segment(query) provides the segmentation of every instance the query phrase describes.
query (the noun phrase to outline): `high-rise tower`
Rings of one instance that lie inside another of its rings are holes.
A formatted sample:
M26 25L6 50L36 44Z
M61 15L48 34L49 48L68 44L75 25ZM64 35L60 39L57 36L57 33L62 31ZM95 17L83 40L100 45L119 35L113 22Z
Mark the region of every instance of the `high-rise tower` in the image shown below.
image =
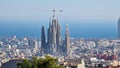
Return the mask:
M120 18L119 16L118 23L118 38L120 38Z
M42 26L41 31L41 51L42 53L46 53L47 52L46 47L47 49L46 44L46 39L45 34L45 30L44 26Z
M68 56L70 53L70 40L69 29L68 25L66 25L66 29L65 36L65 51L67 54Z

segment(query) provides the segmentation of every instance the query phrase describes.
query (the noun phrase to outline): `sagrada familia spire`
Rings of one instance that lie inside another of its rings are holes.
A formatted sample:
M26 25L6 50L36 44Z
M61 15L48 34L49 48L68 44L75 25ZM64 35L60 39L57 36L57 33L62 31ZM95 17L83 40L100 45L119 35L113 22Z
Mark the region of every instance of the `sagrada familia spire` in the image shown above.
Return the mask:
M50 47L49 52L55 54L59 52L60 51L61 41L62 41L61 36L61 27L59 23L58 24L58 19L52 18L49 23L48 33L48 37L47 41L49 41L47 43L49 47Z
M68 25L66 25L66 29L65 38L65 46L66 48L65 49L67 54L70 54L70 40L69 29Z
M47 30L47 41L43 39L45 38L44 35L45 37L44 33L45 35L44 30L43 26L41 30L42 30L41 34L42 32L41 37L41 47L45 47L44 48L45 51L44 52L44 53L51 54L53 55L65 53L65 54L69 54L70 50L69 51L70 45L70 41L69 30L68 25L66 28L65 41L62 40L61 35L61 26L58 21L58 18L56 18L55 13L54 13L52 17L50 19L49 24L49 28ZM46 43L44 46L44 42L46 41ZM42 49L44 49L42 48L40 48Z
M46 53L46 50L44 50L48 48L46 48L47 46L46 45L46 41L45 30L44 26L42 26L41 31L41 43L42 47L41 45L41 51L42 53Z

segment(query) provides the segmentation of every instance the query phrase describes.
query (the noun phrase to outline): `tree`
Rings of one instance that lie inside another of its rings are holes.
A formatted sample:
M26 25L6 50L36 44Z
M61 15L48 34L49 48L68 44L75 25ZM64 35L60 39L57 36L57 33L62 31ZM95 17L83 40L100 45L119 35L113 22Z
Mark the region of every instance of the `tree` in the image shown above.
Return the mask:
M17 63L17 68L31 68L31 65L29 61L27 60L29 59L23 59L23 61L19 63Z
M62 66L58 65L57 60L56 58L53 58L49 56L44 57L46 58L41 58L33 57L31 60L25 59L20 63L17 64L17 68L64 68Z

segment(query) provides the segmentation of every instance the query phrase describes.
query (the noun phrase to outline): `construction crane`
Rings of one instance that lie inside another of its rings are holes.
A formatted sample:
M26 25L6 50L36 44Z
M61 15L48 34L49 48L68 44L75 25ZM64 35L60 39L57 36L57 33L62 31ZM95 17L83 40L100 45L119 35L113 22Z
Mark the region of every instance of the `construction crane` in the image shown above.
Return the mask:
M56 14L56 12L63 12L63 10L51 9L53 10L47 9L33 9L35 10L46 11L52 11L53 13L52 17L54 18Z
M53 19L55 17L55 13L58 11L59 12L63 12L63 10L57 10L53 9L52 11L53 13L53 17L52 15Z

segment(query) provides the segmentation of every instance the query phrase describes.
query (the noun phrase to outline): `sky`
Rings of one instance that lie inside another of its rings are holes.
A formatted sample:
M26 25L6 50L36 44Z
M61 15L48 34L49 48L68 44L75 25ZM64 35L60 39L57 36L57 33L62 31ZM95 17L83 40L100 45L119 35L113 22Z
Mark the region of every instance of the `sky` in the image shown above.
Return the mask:
M0 0L0 19L3 20L37 20L39 19L43 20L44 18L44 20L48 19L48 17L52 15L52 12L51 11L37 10L35 9L48 9L53 10L51 9L63 10L63 12L62 13L58 12L56 14L61 18L67 20L76 20L97 19L103 19L107 20L110 19L114 20L118 19L118 18L120 15L120 0Z
M67 24L69 24L70 32L71 36L74 37L84 37L89 38L93 37L104 38L116 38L117 36L117 23L118 19L120 16L120 0L0 0L0 36L6 36L6 35L10 36L16 34L20 36L28 36L26 35L33 36L40 36L40 28L42 25L46 26L46 30L47 29L50 16L52 16L53 15L52 10L54 9L59 10L63 10L63 12L56 12L56 16L59 18L59 22L62 24L63 28L63 32L64 34L65 27L64 23ZM80 29L78 31L74 30L76 29Z

